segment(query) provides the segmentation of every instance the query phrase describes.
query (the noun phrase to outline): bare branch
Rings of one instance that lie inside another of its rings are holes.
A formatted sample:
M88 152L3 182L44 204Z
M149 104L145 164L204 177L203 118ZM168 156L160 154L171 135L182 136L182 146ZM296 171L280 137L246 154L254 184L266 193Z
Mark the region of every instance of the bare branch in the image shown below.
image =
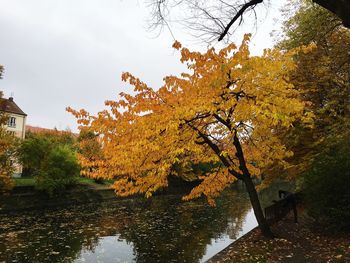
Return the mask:
M263 2L263 0L251 0L251 1L243 5L239 11L237 13L231 20L227 25L222 33L219 38L218 41L220 41L227 35L230 28L240 17L240 23L238 24L241 24L243 15L246 10L248 9L252 9L258 4Z
M225 0L145 0L151 9L151 29L167 27L172 35L170 25L174 22L184 26L188 29L188 33L196 39L210 43L215 39L220 41L232 34L237 27L244 23L244 18L248 16L251 11L253 13L255 24L256 28L258 23L256 5L268 2L268 0L237 0L233 1ZM350 28L350 0L312 0L317 4L337 15L342 21L345 27ZM234 23L237 26L233 29Z

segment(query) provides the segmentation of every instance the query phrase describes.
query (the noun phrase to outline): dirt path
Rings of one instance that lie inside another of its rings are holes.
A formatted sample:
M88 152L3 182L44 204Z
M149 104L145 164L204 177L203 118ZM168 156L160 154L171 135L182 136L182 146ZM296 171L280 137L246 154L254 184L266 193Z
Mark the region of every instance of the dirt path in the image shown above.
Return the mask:
M341 236L327 235L315 229L315 224L303 211L299 211L299 223L294 223L291 215L279 222L275 224L272 228L277 237L273 240L269 240L262 237L258 228L255 229L213 257L206 263L233 262L242 262L253 263L261 262L272 263L276 262L291 263L333 263L350 263L350 236Z

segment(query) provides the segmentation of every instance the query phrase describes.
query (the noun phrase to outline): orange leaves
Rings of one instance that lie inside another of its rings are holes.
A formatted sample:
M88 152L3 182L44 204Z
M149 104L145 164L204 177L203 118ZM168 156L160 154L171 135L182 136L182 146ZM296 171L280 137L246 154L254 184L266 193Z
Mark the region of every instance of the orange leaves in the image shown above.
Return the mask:
M172 46L174 48L178 50L182 47L181 43L177 41L175 41Z
M3 117L0 112L0 195L4 191L10 190L14 185L12 177L14 170L13 162L16 160L16 155L18 148L18 139L8 132L4 126L5 122L8 118L1 118Z
M246 35L239 48L232 44L217 52L212 48L203 53L190 51L177 42L172 46L181 52L181 62L187 62L188 71L178 76L168 76L164 78L164 85L156 91L129 73L122 73L122 80L134 86L134 94L121 93L119 101L106 101L111 110L101 112L95 116L90 116L84 111L76 111L69 109L82 125L100 135L103 159L97 160L80 159L83 166L93 168L86 172L89 176L102 176L116 179L114 187L118 195L124 196L137 193L143 193L148 197L158 189L166 186L169 173L185 177L175 170L180 167L190 173L192 164L207 163L219 164L213 169L205 172L198 178L203 182L184 198L186 200L205 195L210 203L227 186L245 173L237 158L237 145L233 145L234 138L238 139L244 153L244 158L251 175L259 176L264 167L274 162L281 162L290 154L275 134L275 130L282 126L288 127L295 121L303 118L304 103L300 101L298 93L288 81L288 72L294 68L292 54L279 52L278 50L266 51L263 57L250 57L248 47L249 35Z
M224 168L213 173L207 176L202 176L201 179L203 180L201 184L193 189L189 194L183 197L183 200L189 200L197 198L202 195L206 196L209 204L215 206L215 198L218 197L221 192L228 186L238 179L233 176L233 175L229 173L228 169Z

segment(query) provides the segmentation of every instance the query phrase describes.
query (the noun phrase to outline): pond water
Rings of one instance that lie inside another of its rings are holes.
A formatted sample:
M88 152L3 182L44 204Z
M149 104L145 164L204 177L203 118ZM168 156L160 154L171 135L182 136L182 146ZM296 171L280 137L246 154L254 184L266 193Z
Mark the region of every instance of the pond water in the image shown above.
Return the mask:
M50 210L34 211L8 215L0 214L0 262L31 262L71 262L75 263L88 262L143 262L203 262L221 250L257 225L247 195L242 190L232 189L225 192L221 198L217 200L217 207L211 207L203 200L184 202L180 201L178 196L157 196L146 200L142 199L132 199L120 201L115 201Z

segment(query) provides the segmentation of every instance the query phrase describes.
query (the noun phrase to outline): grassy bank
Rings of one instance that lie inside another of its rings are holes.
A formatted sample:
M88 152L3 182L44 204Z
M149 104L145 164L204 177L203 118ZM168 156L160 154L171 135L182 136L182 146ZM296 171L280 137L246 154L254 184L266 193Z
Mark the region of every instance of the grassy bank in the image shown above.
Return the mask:
M68 186L63 190L57 192L51 196L44 191L40 191L35 188L35 178L29 177L23 177L21 178L14 178L15 186L11 192L5 195L0 195L0 212L6 212L54 207L64 207L70 205L81 204L93 202L98 202L106 200L120 200L125 198L117 197L114 191L111 187L113 180L104 180L100 183L97 183L92 179L81 177L77 178L76 184ZM196 182L185 182L177 178L173 178L169 180L170 184L168 188L160 190L156 195L183 195L189 192L191 188L197 184ZM135 196L131 196L128 198L143 197L143 195L136 195Z
M35 178L29 177L24 177L20 178L14 178L15 186L11 192L1 195L0 196L0 213L12 212L16 211L37 209L57 207L65 207L69 205L84 204L84 203L99 202L105 200L117 199L114 191L110 189L111 181L102 181L101 184L96 183L93 179L79 177L76 184L69 186L64 190L58 192L51 196L45 192L37 190L35 187Z
M35 179L31 177L23 177L19 178L14 178L15 187L22 186L34 186L35 184Z
M103 180L102 183L96 183L95 180L88 178L82 177L78 177L77 180L77 184L85 185L98 189L107 189L113 182L113 180ZM15 186L15 187L28 186L35 186L35 179L32 177L23 177L19 178L14 178Z

